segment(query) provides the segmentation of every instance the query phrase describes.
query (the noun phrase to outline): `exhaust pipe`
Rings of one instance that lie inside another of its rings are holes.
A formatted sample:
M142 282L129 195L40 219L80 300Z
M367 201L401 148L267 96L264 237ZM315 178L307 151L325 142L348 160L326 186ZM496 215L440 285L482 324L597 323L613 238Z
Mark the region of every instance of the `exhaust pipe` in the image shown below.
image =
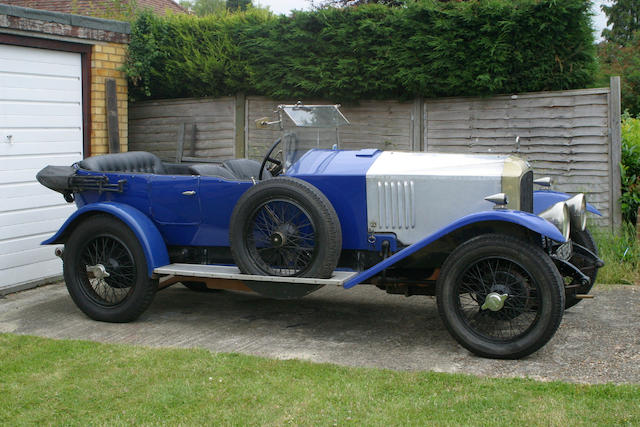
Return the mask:
M56 256L62 259L64 250L63 249L64 248L59 248L55 248L54 252L55 256Z

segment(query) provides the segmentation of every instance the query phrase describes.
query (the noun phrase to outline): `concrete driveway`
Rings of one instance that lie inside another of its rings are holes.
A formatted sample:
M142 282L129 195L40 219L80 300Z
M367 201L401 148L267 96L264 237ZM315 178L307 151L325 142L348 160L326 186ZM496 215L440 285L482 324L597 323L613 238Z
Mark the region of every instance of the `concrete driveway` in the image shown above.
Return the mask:
M434 298L416 296L409 298L388 294L369 286L360 286L348 291L336 287L324 288L298 301L277 301L246 294L227 292L208 294L195 293L179 285L160 292L151 307L138 321L128 324L109 324L90 320L75 307L62 283L4 296L0 301L0 331L63 339L78 339L159 347L196 347L218 352L235 352L277 358L293 358L355 366L365 366L404 370L428 370L505 377L529 377L537 379L592 383L640 383L640 286L602 286L595 288L595 300L588 300L567 311L562 324L555 336L543 349L525 359L516 361L498 361L475 357L457 344L446 331L438 315Z

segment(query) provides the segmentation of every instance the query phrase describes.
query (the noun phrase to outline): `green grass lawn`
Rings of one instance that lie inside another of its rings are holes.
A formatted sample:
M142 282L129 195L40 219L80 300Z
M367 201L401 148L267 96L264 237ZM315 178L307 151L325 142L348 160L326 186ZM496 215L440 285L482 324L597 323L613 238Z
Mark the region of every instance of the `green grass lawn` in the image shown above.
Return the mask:
M594 386L516 379L495 379L425 372L397 372L385 370L343 367L297 361L280 361L234 354L212 354L205 350L155 349L77 341L61 341L0 333L0 423L13 426L23 424L137 424L314 425L413 425L436 424L511 425L640 424L640 386L598 385Z

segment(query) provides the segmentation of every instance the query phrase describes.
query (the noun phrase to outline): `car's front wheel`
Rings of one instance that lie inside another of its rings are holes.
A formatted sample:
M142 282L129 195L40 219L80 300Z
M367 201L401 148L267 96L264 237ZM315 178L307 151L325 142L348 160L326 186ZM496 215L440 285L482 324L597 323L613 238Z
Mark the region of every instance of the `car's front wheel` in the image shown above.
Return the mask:
M564 309L564 291L562 278L550 258L539 248L527 242L505 235L489 234L474 238L462 244L449 255L443 266L437 284L437 300L439 312L448 330L459 343L472 352L483 357L510 359L520 358L535 352L549 341L560 324Z
M157 289L157 281L148 278L146 258L138 239L128 227L117 219L107 215L95 215L85 220L76 227L66 243L63 258L64 277L68 291L75 303L86 315L95 320L110 322L128 322L137 318L151 303Z

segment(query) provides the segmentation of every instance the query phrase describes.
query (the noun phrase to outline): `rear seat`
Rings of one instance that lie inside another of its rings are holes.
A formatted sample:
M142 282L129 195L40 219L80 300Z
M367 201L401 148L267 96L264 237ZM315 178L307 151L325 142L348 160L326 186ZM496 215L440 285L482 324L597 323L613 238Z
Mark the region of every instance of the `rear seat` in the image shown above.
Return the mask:
M125 153L108 154L99 156L89 157L77 163L79 167L86 170L101 172L122 172L143 173L164 174L168 173L161 160L154 154L147 152L127 152Z
M258 180L260 165L257 161L249 159L235 159L227 160L220 164L211 163L193 164L165 164L154 154L147 152L127 152L121 153L109 154L91 157L78 162L78 166L82 169L99 172L114 172L137 173L192 175L210 176L230 180ZM272 175L265 169L264 177L268 179Z

